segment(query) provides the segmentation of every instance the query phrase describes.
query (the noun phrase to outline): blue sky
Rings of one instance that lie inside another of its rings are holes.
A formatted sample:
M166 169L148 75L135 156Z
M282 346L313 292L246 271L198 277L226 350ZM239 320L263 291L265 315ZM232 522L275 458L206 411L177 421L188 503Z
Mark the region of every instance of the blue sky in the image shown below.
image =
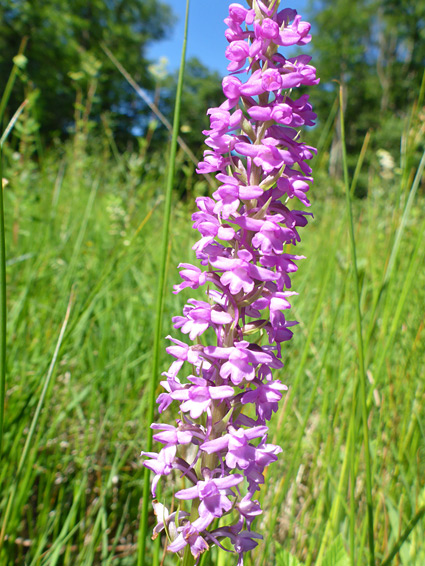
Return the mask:
M196 56L208 67L212 70L216 70L222 75L226 74L227 61L224 55L225 50L228 43L224 36L226 26L223 21L228 14L228 7L233 0L191 0L189 18L189 33L187 49L187 57ZM168 71L172 71L178 68L180 59L183 37L186 0L165 0L172 8L178 19L170 38L160 42L156 42L147 50L148 58L157 60L164 55L169 61ZM282 7L295 7L303 16L307 0L299 0L291 2L282 2ZM240 4L245 5L244 1L239 0Z

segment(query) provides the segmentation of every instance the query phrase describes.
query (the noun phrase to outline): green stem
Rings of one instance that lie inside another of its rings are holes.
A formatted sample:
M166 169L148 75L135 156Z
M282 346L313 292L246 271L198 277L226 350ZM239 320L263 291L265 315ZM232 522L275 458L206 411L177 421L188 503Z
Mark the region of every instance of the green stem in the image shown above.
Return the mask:
M7 323L6 300L6 269L5 246L4 204L3 199L2 174L3 176L2 161L2 152L0 147L0 462L2 457L3 435L5 400L6 378L6 327Z
M407 539L413 529L425 514L425 506L422 506L416 514L411 520L404 531L395 544L387 557L382 561L380 566L389 566L396 555L399 551L401 547Z
M182 566L194 566L195 564L195 559L192 554L191 552L190 545L187 545L186 547Z
M351 433L350 444L351 449L350 452L350 503L349 526L350 557L351 566L355 566L355 525L356 510L355 503L355 492L356 470L355 454L356 438L355 424L356 420L356 412L357 406L356 399L357 387L354 387L351 407L350 426Z
M3 120L3 116L13 88L19 67L15 62L12 69L10 74L1 99L0 104L0 125ZM20 48L19 46L18 56L23 54L25 50L28 41L28 37L26 35L21 41Z
M191 552L191 548L188 543L185 548L182 566L195 566L195 559ZM192 500L191 512L190 517L190 521L191 523L199 517L198 511L200 502L198 498Z
M346 196L346 203L349 222L349 231L351 247L351 256L353 268L356 317L356 325L358 346L359 368L360 394L360 400L362 412L363 430L363 435L365 454L366 482L366 494L368 521L369 547L370 553L370 565L375 566L373 515L372 484L371 464L367 415L366 374L365 368L363 338L362 331L362 317L360 303L359 277L358 275L356 245L352 209L346 150L343 104L343 90L341 85L339 92L340 98L340 116L342 151L342 157L344 172L344 180Z
M162 241L162 245L155 315L155 325L154 344L152 356L152 377L150 385L149 402L147 422L152 423L154 419L156 391L159 371L159 356L161 344L162 322L164 303L166 271L172 200L172 193L174 178L178 136L180 119L180 113L185 65L188 28L188 20L190 0L186 0L186 9L184 35L176 97L168 174L166 189ZM144 478L142 508L139 530L138 543L138 553L137 566L146 566L146 545L148 522L148 512L150 497L150 470L145 467ZM147 437L147 447L146 451L150 451L152 446L152 430L149 429Z

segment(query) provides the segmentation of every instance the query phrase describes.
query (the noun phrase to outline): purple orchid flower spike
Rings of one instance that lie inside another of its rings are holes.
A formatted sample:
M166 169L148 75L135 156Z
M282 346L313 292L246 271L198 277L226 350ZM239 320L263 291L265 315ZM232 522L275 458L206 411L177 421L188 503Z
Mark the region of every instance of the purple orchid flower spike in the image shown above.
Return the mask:
M168 550L185 557L185 565L198 564L202 554L214 545L234 554L233 564L243 565L245 554L257 546L262 536L253 530L253 522L263 511L254 496L264 483L266 467L276 461L282 449L268 442L268 424L287 388L278 378L277 373L282 367L282 344L291 338L295 321L286 320L292 295L291 278L303 256L289 253L288 246L296 246L300 241L299 230L307 224L310 213L289 207L297 202L306 207L311 206L307 194L313 181L308 163L317 150L300 141L298 127L314 125L315 116L306 94L296 95L296 88L318 84L316 73L307 54L288 58L278 51L279 47L304 46L310 41L310 26L291 8L279 9L279 0L250 0L248 8L236 3L230 3L225 35L229 43L226 52L229 74L222 82L224 101L219 107L209 109L210 128L204 131L208 148L197 170L200 174L215 173L218 187L211 196L196 199L198 211L193 214L193 227L201 236L193 247L200 266L186 263L179 266L182 281L174 290L206 288L206 300L190 299L183 309L183 315L173 317L174 326L195 343L189 344L171 337L167 352L175 358L161 383L166 390L158 396L159 411L163 413L172 404L179 403L179 416L176 425L154 424L154 439L164 445L159 453L145 453L145 465L154 472L152 491L154 495L160 478L183 478L174 494L177 510L168 510L161 502L153 502L157 519L154 536L166 531L168 538Z

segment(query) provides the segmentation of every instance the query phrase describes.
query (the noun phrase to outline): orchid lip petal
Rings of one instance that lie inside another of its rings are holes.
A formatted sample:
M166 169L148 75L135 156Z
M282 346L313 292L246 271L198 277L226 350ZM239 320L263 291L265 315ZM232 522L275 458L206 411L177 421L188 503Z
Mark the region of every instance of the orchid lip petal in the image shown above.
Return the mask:
M227 449L228 443L228 435L223 436L223 437L208 441L204 442L200 447L201 449L209 454L223 450Z

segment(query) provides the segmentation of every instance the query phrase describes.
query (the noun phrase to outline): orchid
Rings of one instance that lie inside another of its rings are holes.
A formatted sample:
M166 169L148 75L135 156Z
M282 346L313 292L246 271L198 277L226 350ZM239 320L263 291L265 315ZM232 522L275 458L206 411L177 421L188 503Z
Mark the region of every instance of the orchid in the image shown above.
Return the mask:
M268 443L268 423L287 388L272 372L282 368L281 345L292 337L291 327L297 323L286 318L292 296L290 275L298 270L295 262L304 257L287 253L287 245L295 246L300 242L299 229L307 224L310 213L287 208L290 202L298 201L305 206L311 205L306 195L312 182L311 169L306 162L313 157L316 150L300 141L298 127L314 124L315 117L306 94L294 97L294 88L319 83L308 55L286 58L278 52L278 46L304 45L310 41L310 26L292 9L278 10L279 0L248 0L248 9L237 3L230 4L226 35L229 45L226 51L230 75L223 79L224 102L220 107L209 109L210 129L205 130L207 149L197 171L201 173L215 173L219 186L211 197L198 197L193 227L201 236L193 248L201 267L189 264L180 264L182 282L174 288L176 293L188 288L206 287L206 301L190 299L180 315L173 318L174 327L196 342L190 345L173 338L167 352L175 358L162 383L165 389L158 399L160 413L175 402L180 403L180 416L175 426L154 424L155 439L164 445L159 454L147 453L144 464L155 473L152 488L154 496L159 478L176 473L186 478L189 486L174 493L178 501L192 501L190 512L180 510L172 513L162 506L155 533L160 532L166 523L170 538L168 550L191 557L192 564L198 563L202 553L215 545L238 555L238 565L242 565L245 553L255 548L262 537L252 529L253 521L262 511L254 496L264 482L264 469L277 459L282 448ZM204 336L213 329L217 342L208 345ZM222 544L227 538L234 550Z

